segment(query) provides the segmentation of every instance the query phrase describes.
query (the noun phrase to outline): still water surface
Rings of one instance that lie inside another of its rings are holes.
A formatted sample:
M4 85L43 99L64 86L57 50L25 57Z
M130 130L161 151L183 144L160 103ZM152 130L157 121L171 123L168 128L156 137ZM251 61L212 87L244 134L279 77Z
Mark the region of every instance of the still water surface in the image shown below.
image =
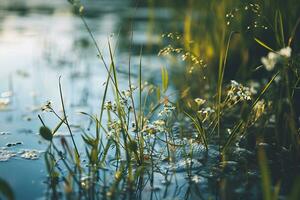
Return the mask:
M57 110L60 106L58 84L58 79L61 75L67 108L72 124L87 127L87 118L75 113L81 111L92 113L98 113L101 98L103 90L103 84L106 78L106 73L105 69L97 57L97 53L81 20L73 14L71 6L65 1L58 0L44 1L32 0L20 1L2 0L0 4L0 109L0 177L5 179L12 186L17 199L35 199L43 197L47 186L44 182L46 178L46 173L43 158L43 151L47 148L47 143L41 139L37 132L41 124L37 117L41 106L50 99ZM87 22L91 28L106 60L110 59L107 42L109 38L113 46L117 45L115 58L120 71L126 71L128 62L128 49L130 38L130 23L132 18L134 23L133 29L132 60L133 72L139 61L139 46L147 46L143 60L147 65L143 70L145 78L150 77L159 70L163 63L157 56L156 48L161 42L161 36L162 30L154 30L149 21L149 9L141 7L136 10L134 4L128 0L121 0L107 1L86 2ZM170 16L170 10L158 8L155 14L158 19L167 20ZM58 122L43 114L44 119L50 127ZM127 86L127 75L120 76L120 85ZM79 131L74 130L78 145L82 147ZM63 128L60 133L64 134Z

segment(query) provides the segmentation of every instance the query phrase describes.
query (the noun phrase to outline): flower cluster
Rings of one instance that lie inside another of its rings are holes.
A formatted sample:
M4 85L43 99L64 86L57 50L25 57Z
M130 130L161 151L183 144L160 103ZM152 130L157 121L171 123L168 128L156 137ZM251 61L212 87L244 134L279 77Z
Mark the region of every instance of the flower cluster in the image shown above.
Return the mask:
M210 117L211 115L215 113L215 110L213 108L209 107L204 107L206 108L203 108L198 111L197 112L201 118L202 119L202 123L203 122L207 121Z
M240 16L243 15L251 15L254 21L250 21L250 22L247 27L247 30L261 28L266 30L269 28L263 24L265 24L265 20L264 19L261 15L261 9L259 5L258 4L254 4L250 3L248 4L242 5L241 7L235 8L225 15L226 19L226 25L229 26L239 19Z
M170 115L170 114L177 108L172 105L173 104L167 103L166 103L163 105L163 108L158 114L159 117L167 116L166 117Z
M204 116L207 116L213 113L215 113L215 110L210 107L205 107L207 108L202 108L202 109L198 111L198 113Z
M115 102L112 103L111 101L106 101L104 105L104 109L107 109L105 110L116 112L117 108L117 106Z
M230 88L229 89L227 93L227 98L226 96L227 101L234 105L235 104L239 103L237 102L247 101L251 100L252 94L251 90L249 87L243 86L243 85L239 83L234 80L231 80Z
M276 67L274 66L285 58L289 58L291 55L292 49L288 46L276 52L269 52L267 56L266 57L262 57L261 60L262 63L265 67L267 71L271 71Z
M111 137L112 137L120 132L122 128L121 122L116 120L108 122L107 126L108 128L108 135L106 136Z
M191 73L195 70L196 67L201 67L205 68L207 66L204 61L200 57L196 55L192 52L191 51L187 51L183 48L179 47L173 47L172 45L168 45L159 51L158 56L168 56L166 55L174 54L180 56L181 60L187 62L188 62L189 66L188 72ZM172 33L167 33L169 34L164 34L163 37L165 37L169 38L173 40L180 40L181 38L178 34Z
M133 91L137 89L137 87L133 85L130 85L130 88L126 90L124 90L121 92L124 98L128 98L132 96Z
M181 48L175 48L171 45L169 45L165 47L159 51L158 56L166 56L171 54L172 53L178 53L176 54L183 52L183 49Z
M47 101L41 108L42 111L48 112L52 112L53 111L52 106L52 102L51 101Z
M266 104L264 100L261 100L257 102L254 107L253 110L254 115L253 116L253 120L254 122L258 120L264 113L266 109Z
M206 101L206 100L199 98L198 98L194 99L194 100L199 107L203 105Z
M165 38L169 38L174 40L178 40L181 39L181 35L177 33L165 33L167 34L163 34L162 37Z
M157 120L151 123L148 122L143 128L142 132L145 133L150 134L154 134L159 132L163 132L165 129L165 121L163 120Z

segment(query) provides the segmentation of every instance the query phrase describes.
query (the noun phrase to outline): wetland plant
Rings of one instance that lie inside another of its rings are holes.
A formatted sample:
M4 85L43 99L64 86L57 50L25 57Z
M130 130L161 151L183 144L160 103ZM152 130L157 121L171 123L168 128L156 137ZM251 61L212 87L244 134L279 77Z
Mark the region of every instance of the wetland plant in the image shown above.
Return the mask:
M76 1L71 1L88 32L96 48L99 59L107 71L107 75L98 115L81 112L91 121L91 125L87 130L83 129L82 138L84 145L83 150L77 146L64 104L62 85L59 80L62 113L56 112L50 102L45 105L44 110L53 114L60 121L52 131L39 115L41 122L40 135L50 143L45 155L45 160L48 172L49 198L86 199L145 199L161 198L200 199L238 199L247 194L255 193L256 197L268 200L281 198L281 179L272 180L272 173L267 155L276 160L286 155L286 159L275 162L286 166L283 162L295 165L287 168L295 170L299 164L299 117L296 111L297 102L294 96L299 84L299 55L292 48L298 22L287 43L283 31L283 21L280 11L276 12L274 34L280 50L274 49L258 38L252 40L270 52L261 59L261 65L257 70L265 69L268 73L265 81L247 81L240 83L234 80L226 81L225 76L232 40L240 33L236 31L228 31L227 27L233 23L228 20L225 24L219 51L219 63L215 77L216 83L209 86L208 92L197 98L187 95L188 90L179 91L179 99L174 100L167 91L170 78L167 68L161 69L161 85L147 84L142 77L142 47L140 57L140 63L138 69L138 80L132 80L131 72L132 68L129 56L127 89L123 90L118 81L118 74L114 56L114 50L108 38L109 61L105 60L89 27L83 16L84 8ZM170 44L159 52L160 56L172 55L184 62L188 74L193 74L196 69L202 76L209 66L187 45L188 36L175 33L168 33L163 36L176 42L177 48ZM65 137L53 138L61 126L67 126L71 140ZM254 186L252 193L243 189L252 186L250 179L261 180L262 190ZM300 198L297 189L290 189L282 195L290 194L290 199ZM250 9L258 15L260 7L256 4L249 4L244 10ZM235 10L226 15L225 19L236 14ZM295 181L293 188L299 187L299 181ZM114 94L112 100L108 96L109 92ZM226 187L229 181L237 182ZM200 77L205 80L214 78L208 77ZM235 194L229 194L232 189ZM201 194L194 191L201 190ZM257 22L252 26L258 26Z

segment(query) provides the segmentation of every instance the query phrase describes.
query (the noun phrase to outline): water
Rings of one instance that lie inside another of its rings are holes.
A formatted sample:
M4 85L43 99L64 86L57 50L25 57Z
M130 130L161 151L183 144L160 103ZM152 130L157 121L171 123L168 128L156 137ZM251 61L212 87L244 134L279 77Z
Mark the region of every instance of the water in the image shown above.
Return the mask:
M38 129L41 124L37 117L41 106L50 99L57 110L60 106L58 84L58 78L61 76L65 100L71 123L84 127L87 126L87 117L75 113L82 111L95 114L99 112L100 99L103 93L103 84L106 78L106 70L97 57L97 53L81 20L73 14L71 6L65 1L58 0L46 1L31 0L27 1L15 1L5 0L0 2L0 95L0 155L3 154L0 164L0 177L6 180L12 187L17 199L36 199L44 196L46 188L45 180L46 175L42 152L46 149L47 143L38 136ZM128 42L130 37L128 24L135 9L130 1L123 0L103 1L86 4L87 22L91 28L106 60L110 59L107 44L109 38L113 46L117 45L115 58L120 71L127 72L128 54ZM160 42L160 34L148 37L148 16L146 7L137 10L134 19L135 24L133 30L134 37L132 48L132 67L135 74L139 60L139 49L141 45L147 46L143 60L147 65L148 75L144 74L146 78L151 76L151 72L159 70L161 62L151 46L157 46ZM23 150L35 150L37 154L32 161L21 156ZM48 126L53 127L58 121L46 114L41 114ZM127 86L127 77L125 73L120 78L120 85ZM75 131L75 138L79 146L83 146L79 137L80 133Z
M84 153L84 145L80 136L81 132L80 127L86 130L90 123L87 117L78 113L83 112L94 114L99 114L106 76L106 69L97 56L97 51L81 19L75 15L71 6L66 1L60 0L45 1L39 0L1 0L0 5L0 160L0 178L5 179L12 187L17 199L44 199L47 189L47 174L43 156L48 144L37 134L41 123L36 115L40 114L48 127L55 127L58 122L53 115L41 111L41 107L48 101L52 102L54 109L61 113L61 109L58 82L60 76L68 118L71 123L76 143L80 151ZM84 1L86 21L91 29L107 63L110 61L108 46L109 39L115 52L115 61L119 75L119 84L122 89L127 89L128 83L128 58L131 57L133 84L137 83L138 70L141 46L143 49L142 65L143 69L143 79L150 82L159 83L161 78L159 74L162 66L170 66L168 60L157 56L160 49L166 45L161 35L170 32L183 32L184 26L182 22L186 8L181 4L174 8L171 3L151 8L147 5L142 3L136 9L136 2L129 0L103 0L99 1ZM204 147L195 142L192 147L183 142L189 142L181 139L177 142L184 147L173 152L175 163L169 163L162 158L169 156L162 153L163 157L156 159L153 188L147 183L141 194L136 195L142 199L165 198L207 199L216 195L219 188L230 199L243 197L248 194L255 199L259 197L259 176L256 166L252 164L255 154L245 149L237 147L233 153L235 159L220 164L218 146L209 144L209 152L205 151ZM170 74L174 84L169 86L169 90L174 92L174 88L182 89L189 81L195 81L198 96L198 77L188 81L176 67ZM194 12L192 17L212 19L214 15L210 13ZM66 128L61 128L56 135L64 135L71 142ZM192 148L195 159L184 158ZM184 127L189 134L193 134L192 127ZM220 172L221 164L227 166L224 171ZM108 171L108 177L114 176L114 172ZM205 35L210 35L212 31L203 31ZM113 155L108 155L108 159L114 159ZM54 140L58 141L61 137L57 136ZM131 45L131 27L133 36ZM202 28L208 27L209 21ZM108 97L113 97L109 92Z

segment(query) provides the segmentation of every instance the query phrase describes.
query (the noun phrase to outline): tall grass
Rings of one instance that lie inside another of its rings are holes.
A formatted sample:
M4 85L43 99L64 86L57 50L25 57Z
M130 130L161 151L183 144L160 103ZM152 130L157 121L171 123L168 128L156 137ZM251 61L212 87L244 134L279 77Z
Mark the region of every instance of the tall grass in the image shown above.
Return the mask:
M201 85L196 85L198 99L190 90L194 85L179 87L180 98L177 103L171 101L167 93L168 86L172 79L172 74L165 68L161 68L161 86L147 85L142 81L142 47L140 53L140 62L138 68L137 93L133 85L131 59L129 54L128 71L128 90L121 91L114 54L114 49L109 38L107 43L109 54L109 61L105 60L92 32L83 15L84 8L76 1L71 1L80 16L95 47L101 63L106 70L107 74L102 100L100 104L100 113L96 116L82 112L94 122L95 134L83 133L82 138L86 148L84 156L77 148L68 119L64 103L62 86L59 80L59 89L63 116L59 115L50 104L46 106L59 120L58 125L51 131L39 115L42 125L40 129L40 135L50 143L45 158L51 184L52 193L55 194L60 183L57 179L61 178L68 194L87 199L110 199L125 198L130 199L138 197L137 188L142 189L149 183L154 190L155 178L155 173L161 170L159 165L165 160L168 164L175 165L178 159L184 159L186 163L185 173L192 178L192 164L198 152L194 152L194 146L205 148L205 165L209 159L212 146L218 146L220 156L214 158L212 167L218 168L221 173L226 173L226 163L230 163L231 153L240 148L241 140L257 136L254 132L263 132L267 126L272 126L272 131L277 132L276 136L269 137L267 133L260 135L251 148L257 148L256 144L262 138L263 142L276 141L276 148L286 148L291 157L295 158L299 152L299 127L295 110L295 102L294 95L300 81L298 68L292 64L294 57L290 55L286 56L280 51L286 51L296 35L296 27L290 34L288 44L282 13L277 9L274 19L273 30L276 49L258 37L251 36L251 45L255 44L277 58L276 63L267 75L267 80L259 88L257 93L251 92L251 88L234 80L229 85L226 75L232 63L231 51L236 51L237 42L246 41L244 33L231 27L227 28L234 21L226 21L227 5L223 2L219 5L217 0L206 4L221 12L217 16L223 24L217 24L210 28L218 33L202 38L195 36L193 24L194 19L191 13L198 4L196 1L188 1L189 12L185 13L182 37L175 37L178 46L168 46L160 51L160 55L178 54L182 60L177 62L189 69L184 77L193 77L195 66L199 67L196 82L203 84L209 84L206 92ZM267 200L277 199L280 193L280 184L275 185L274 190L267 157L263 149L259 148L257 163L261 171L262 189L263 198ZM73 148L69 146L67 141L64 137L59 141L54 141L53 136L62 125L66 126L71 137ZM188 133L181 130L178 137L171 128L176 128L174 121L180 121L182 115L188 119L184 125ZM243 10L247 10L244 5L252 7L256 17L261 15L260 7L256 4L242 4ZM211 43L206 51L201 48L201 44L192 45L192 40L198 42L205 40L204 44ZM108 180L105 167L113 168L114 177ZM65 175L57 165L60 160L69 174ZM181 158L175 158L178 150L185 155ZM275 125L270 124L270 117L275 115ZM279 89L276 87L278 77L282 78ZM265 67L268 71L267 66L259 65L254 71L260 70ZM84 167L83 160L86 156L88 160L88 166ZM114 94L113 100L107 98L109 92ZM201 57L202 53L209 58L205 62ZM235 9L227 15L239 14ZM275 127L284 127L288 131L281 131ZM184 138L190 142L177 144ZM173 34L168 34L167 38L175 39ZM107 158L114 153L113 162ZM244 16L240 16L241 21L249 19ZM245 44L241 44L241 51L245 50ZM211 67L208 73L204 72L207 67ZM108 121L102 120L105 114ZM153 7L155 1L149 1ZM284 123L279 121L283 119L288 121ZM281 95L277 98L278 89ZM132 43L133 32L130 34ZM229 6L236 1L230 1ZM206 76L199 78L199 74ZM238 28L244 27L241 23ZM279 140L284 137L284 142Z

